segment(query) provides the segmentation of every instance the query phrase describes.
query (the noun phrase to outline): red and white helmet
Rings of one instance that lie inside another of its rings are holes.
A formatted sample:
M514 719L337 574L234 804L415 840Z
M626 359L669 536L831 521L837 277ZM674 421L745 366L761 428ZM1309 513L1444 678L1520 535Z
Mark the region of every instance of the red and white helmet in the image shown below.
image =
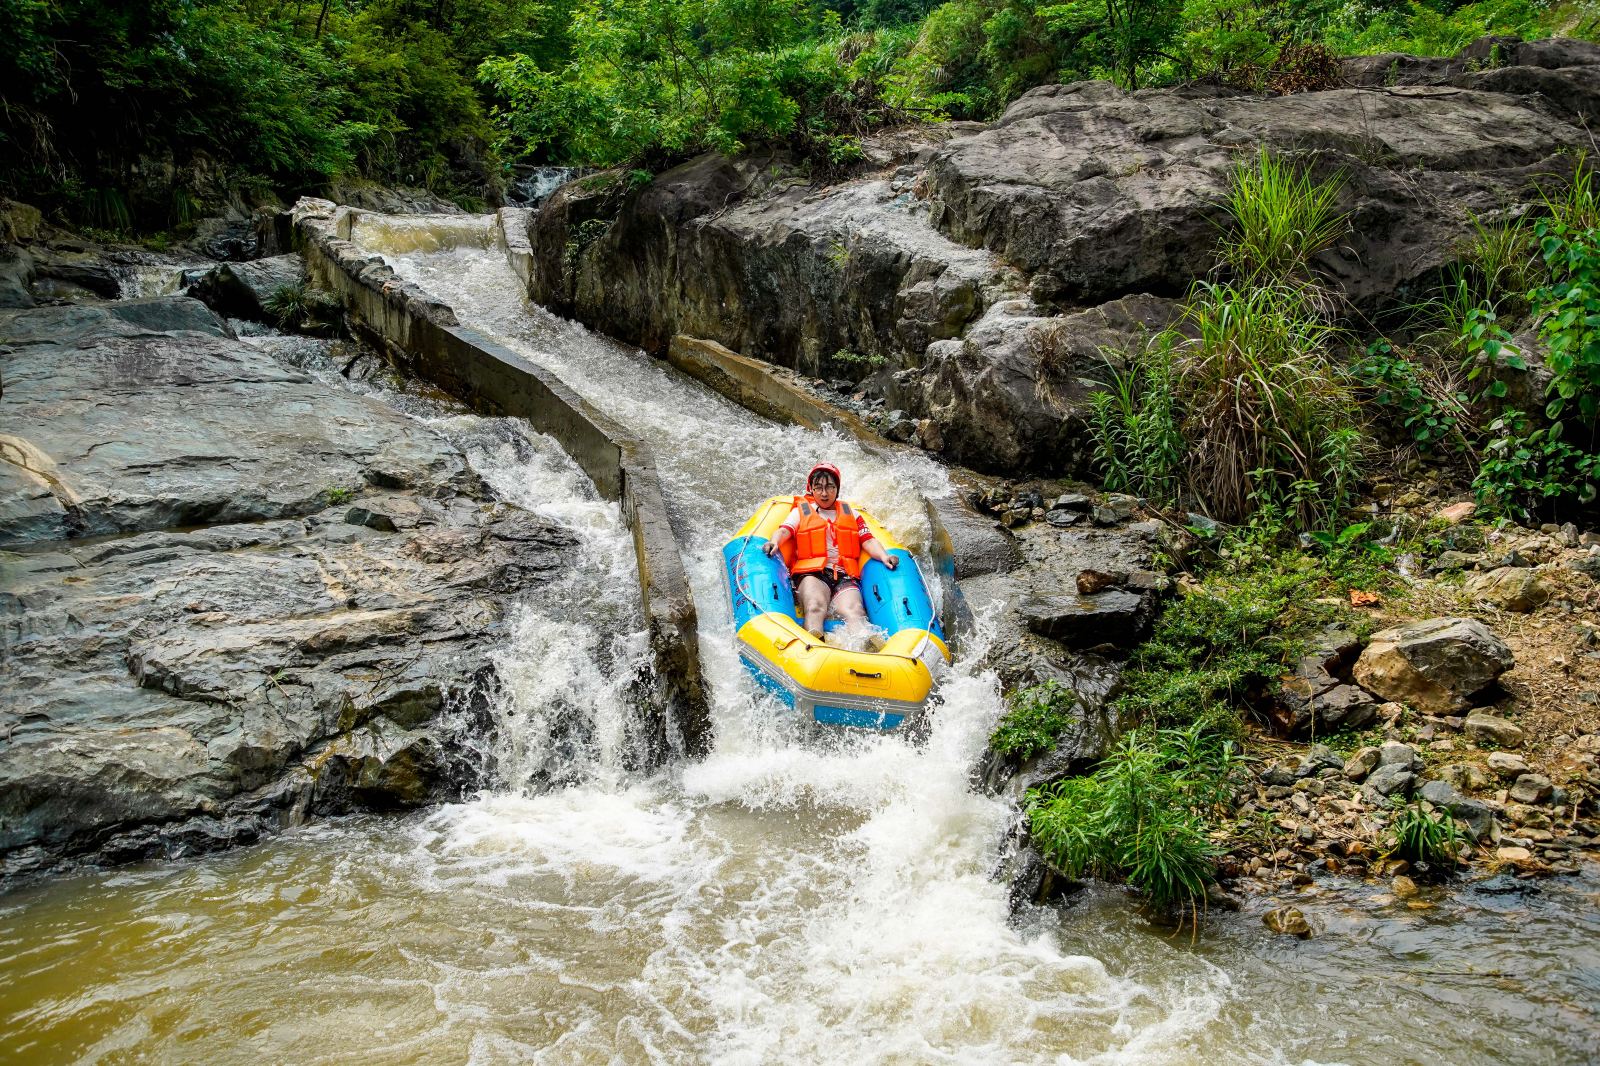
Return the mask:
M819 473L826 473L831 475L837 485L842 489L842 478L839 468L831 463L824 461L816 464L807 475L806 486L809 491L815 477Z

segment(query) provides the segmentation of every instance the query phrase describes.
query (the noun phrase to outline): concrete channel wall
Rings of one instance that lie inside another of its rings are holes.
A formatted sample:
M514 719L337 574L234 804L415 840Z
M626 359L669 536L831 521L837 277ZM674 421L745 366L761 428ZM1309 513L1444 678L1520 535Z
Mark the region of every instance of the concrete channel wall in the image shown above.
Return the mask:
M551 435L575 460L605 497L619 501L633 533L644 611L657 664L666 689L668 710L659 723L657 753L664 753L670 730L692 756L706 753L712 740L698 654L697 618L684 567L669 521L653 457L647 445L592 407L552 375L476 331L460 326L452 309L399 277L377 256L364 256L350 240L359 211L306 197L292 209L293 237L313 280L341 296L355 325L416 375L435 384L481 412L525 418L536 430Z

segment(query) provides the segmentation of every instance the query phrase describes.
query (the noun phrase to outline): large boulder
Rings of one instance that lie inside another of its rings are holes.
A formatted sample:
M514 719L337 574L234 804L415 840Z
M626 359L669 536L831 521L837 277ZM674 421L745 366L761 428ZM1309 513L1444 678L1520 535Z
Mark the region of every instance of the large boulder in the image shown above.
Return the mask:
M1573 117L1553 112L1539 95L1519 95L1501 80L1493 88L1348 88L1271 97L1195 88L1125 92L1103 81L1039 87L1015 101L991 130L953 141L929 161L927 190L939 228L963 243L992 249L1026 273L1053 275L1063 298L1091 304L1138 292L1179 294L1213 268L1231 174L1240 161L1265 148L1301 157L1321 176L1343 175L1339 207L1350 217L1351 233L1318 261L1359 307L1387 305L1459 258L1472 215L1487 216L1532 196L1530 181L1538 173L1571 174L1570 145L1584 139ZM1550 74L1577 84L1593 79L1594 66Z
M537 301L648 350L662 352L676 333L715 341L733 350L812 374L838 376L853 369L834 360L839 352L855 357L854 374L874 361L897 367L913 365L930 342L959 336L997 297L1021 294L1026 284L996 256L954 243L931 224L928 206L913 195L914 170L819 189L807 183L791 160L781 155L733 159L709 153L666 172L644 187L633 190L620 172L592 175L562 186L531 219L531 295ZM953 129L928 129L902 151L911 155L952 135Z
M304 286L307 280L306 267L300 255L291 253L268 258L244 262L231 262L220 264L202 277L193 287L190 294L204 302L222 315L266 322L276 321L276 317L269 308L274 295L280 290Z
M1140 294L1067 315L1047 315L1030 299L997 302L961 339L938 340L928 345L921 364L896 375L888 398L915 416L932 418L940 425L941 450L953 459L978 468L1007 471L1049 469L1087 473L1089 463L1087 425L1089 395L1127 365L1128 354L1140 351L1150 335L1166 327L1178 313L1176 301Z
M93 306L46 307L17 312L0 325L0 371L5 384L0 413L6 462L0 469L0 545L195 525L273 519L319 511L335 495L375 487L401 487L425 493L471 492L477 481L462 456L415 422L359 396L333 389L233 338L225 323L196 299L170 297Z
M450 739L451 718L481 714L495 651L504 646L512 607L539 601L542 588L568 566L573 538L545 520L497 501L449 438L377 400L334 387L234 337L212 311L193 299L172 298L19 311L0 316L0 543L0 610L6 615L5 698L0 720L0 878L79 853L117 861L244 841L317 813L416 805L455 794L470 781Z
M1483 690L1515 663L1510 648L1478 620L1463 618L1439 618L1402 625L1374 634L1352 670L1355 681L1384 700L1404 703L1427 713L1450 714L1470 707L1469 697Z

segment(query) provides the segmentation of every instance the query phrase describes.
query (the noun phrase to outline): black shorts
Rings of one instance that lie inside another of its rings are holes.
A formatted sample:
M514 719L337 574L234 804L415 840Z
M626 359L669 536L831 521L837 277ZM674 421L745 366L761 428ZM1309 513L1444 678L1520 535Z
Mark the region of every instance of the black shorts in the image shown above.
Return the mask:
M806 577L814 577L823 581L829 588L830 599L845 590L851 589L860 590L859 580L842 570L834 569L823 570L800 575L791 575L791 585L797 597L799 595L801 584Z

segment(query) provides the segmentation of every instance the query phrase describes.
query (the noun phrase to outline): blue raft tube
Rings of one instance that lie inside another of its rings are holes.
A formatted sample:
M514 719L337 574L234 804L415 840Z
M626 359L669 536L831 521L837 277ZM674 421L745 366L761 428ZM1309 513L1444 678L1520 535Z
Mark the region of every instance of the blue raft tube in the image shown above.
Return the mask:
M902 560L893 570L863 553L860 582L869 623L888 634L879 651L850 651L820 641L804 630L784 559L767 555L763 549L795 505L795 497L784 495L767 499L723 548L724 572L741 659L757 682L802 716L824 725L892 732L922 712L933 689L934 670L950 661L950 652L929 590L912 555L871 516L857 509L881 547ZM824 630L830 632L844 623L830 619Z

